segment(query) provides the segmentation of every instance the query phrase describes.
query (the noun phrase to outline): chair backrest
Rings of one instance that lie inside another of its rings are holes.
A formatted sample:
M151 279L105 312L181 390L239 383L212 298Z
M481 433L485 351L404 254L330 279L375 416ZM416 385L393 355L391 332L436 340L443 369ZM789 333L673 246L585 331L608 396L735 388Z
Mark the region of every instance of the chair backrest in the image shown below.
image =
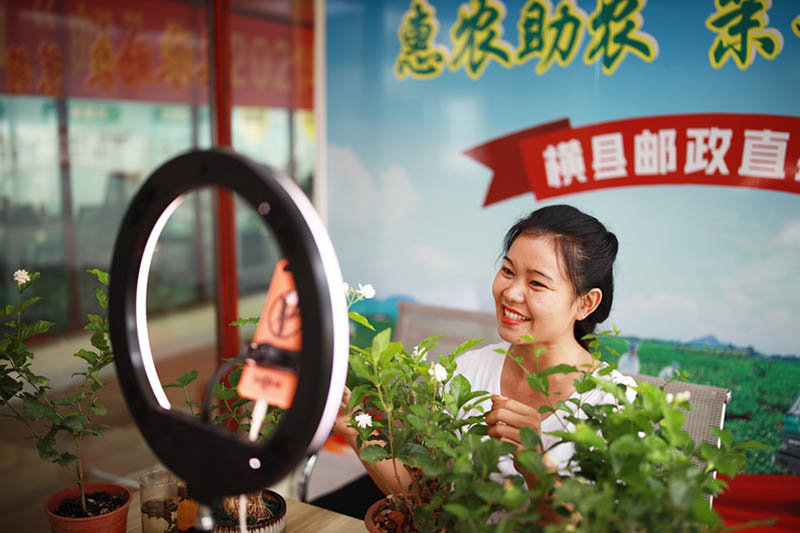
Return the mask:
M395 326L394 340L402 343L409 351L422 340L432 336L447 335L438 341L438 345L434 351L435 354L449 353L463 342L471 339L482 338L487 340L481 345L495 343L501 340L497 332L496 320L493 314L426 305L401 300L398 305L398 318Z
M686 418L683 429L689 433L697 446L704 441L719 447L719 439L710 432L710 427L717 427L722 429L725 415L726 406L731 400L731 390L724 388L679 381L671 381L663 388L666 392L674 395L687 390L690 394L689 402L691 407L690 411L684 411ZM659 387L664 386L666 380L656 377L638 374L628 374L638 382L646 382Z
M400 341L409 350L421 340L434 335L444 335L434 353L448 353L464 341L475 338L486 338L485 343L495 343L500 341L497 331L495 316L490 313L474 312L408 302L400 302L394 337L396 341ZM691 410L685 413L686 421L683 427L698 445L702 440L718 446L720 440L710 432L710 426L722 428L725 414L725 408L731 397L730 390L718 387L675 381L666 385L665 392L675 394L689 390ZM664 385L665 379L637 374L630 374L635 380L650 383L660 387Z

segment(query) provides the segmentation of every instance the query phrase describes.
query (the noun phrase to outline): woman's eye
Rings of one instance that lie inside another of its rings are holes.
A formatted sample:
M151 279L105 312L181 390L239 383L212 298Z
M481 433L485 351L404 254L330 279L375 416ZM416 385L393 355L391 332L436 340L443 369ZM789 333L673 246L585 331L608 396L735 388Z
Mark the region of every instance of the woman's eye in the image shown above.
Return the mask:
M501 267L501 271L504 275L508 276L512 276L513 274L513 272L507 267Z
M530 281L530 285L534 287L545 287L543 284L535 280L531 280L533 281Z

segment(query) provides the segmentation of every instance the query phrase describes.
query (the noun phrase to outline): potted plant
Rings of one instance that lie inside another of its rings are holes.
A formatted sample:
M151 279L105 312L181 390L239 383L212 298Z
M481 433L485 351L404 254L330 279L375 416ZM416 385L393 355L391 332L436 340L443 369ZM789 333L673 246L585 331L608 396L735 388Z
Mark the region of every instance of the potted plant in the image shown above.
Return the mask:
M229 373L226 380L214 385L213 396L219 402L208 407L212 413L211 422L225 426L246 438L250 431L254 405L253 401L239 396L237 388L242 372L242 363L237 362L238 366ZM245 495L248 531L252 533L279 533L285 529L287 505L283 497L276 492L268 489L263 490ZM240 496L232 495L223 498L219 504L212 507L216 533L238 533ZM200 403L192 400L187 387L200 376L195 369L178 377L175 382L164 384L165 388L175 387L183 389L186 404L191 414L200 417ZM266 438L274 431L284 411L276 406L270 406L258 431L257 439L262 440ZM232 324L256 323L257 319L247 318L236 321Z
M0 309L0 320L3 330L0 344L0 406L7 409L1 416L16 420L25 426L31 438L35 439L39 455L43 460L55 463L67 469L75 479L76 485L53 494L46 502L46 510L50 519L52 531L125 531L131 494L127 488L112 483L87 483L81 453L83 438L91 436L101 436L107 425L94 423L94 417L106 415L107 409L98 400L98 393L105 384L99 377L99 372L113 361L113 353L108 342L108 319L103 316L88 313L86 330L92 331L91 342L93 349L80 349L73 356L86 361L86 370L72 374L78 379L76 391L66 395L56 393L50 386L50 379L32 372L31 363L34 355L24 343L33 336L46 333L53 324L42 320L29 324L24 321L25 312L42 297L25 298L24 294L40 275L19 269L13 274L17 285L17 302ZM68 434L74 446L70 452L61 449L56 437L62 433ZM106 309L108 298L105 288L98 287L93 290L102 309ZM108 285L109 277L107 273L94 269L90 271L104 287Z
M436 338L425 339L410 352L390 339L389 329L376 334L368 348L351 347L349 383L352 389L347 406L350 426L358 433L356 447L367 466L388 460L393 461L394 490L370 509L365 520L369 531L702 531L723 529L723 523L706 499L724 490L726 483L711 476L715 471L733 477L747 466L742 450L763 445L750 441L734 445L728 430L715 430L721 441L719 448L703 443L697 446L681 427L685 419L681 409L689 409L688 397L667 395L662 388L638 383L633 401L626 394L626 386L606 379L614 365L604 366L592 373L563 364L527 375L528 384L548 397L548 403L539 410L543 417L560 410L565 428L550 434L560 439L545 450L537 431L523 427L521 450L514 444L486 437L488 429L479 405L488 393L472 390L469 382L456 372L456 358L478 341L470 341L430 364L424 356L435 348ZM574 373L580 376L573 384L581 395L597 389L617 400L610 405L587 405L578 398L556 399L549 395L549 375ZM547 452L559 443L572 443L576 449L565 473L554 464ZM609 348L613 335L607 332L588 338L595 361ZM512 453L519 476L499 477L498 458ZM356 321L370 328L368 320L360 315Z

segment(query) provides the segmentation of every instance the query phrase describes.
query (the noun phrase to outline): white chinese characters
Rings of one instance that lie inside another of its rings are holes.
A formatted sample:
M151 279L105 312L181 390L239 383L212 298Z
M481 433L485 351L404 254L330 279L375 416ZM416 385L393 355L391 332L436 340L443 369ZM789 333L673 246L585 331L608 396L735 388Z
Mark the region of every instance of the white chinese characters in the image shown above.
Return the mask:
M745 138L741 166L739 170L739 175L746 176L764 178L782 179L786 176L784 168L787 144L789 137L789 132L776 132L766 129L764 130L745 130Z
M584 141L574 138L546 145L542 153L547 186L551 188L563 188L579 183L626 177L630 175L626 150L633 150L633 176L674 176L678 173L688 176L701 173L707 176L729 176L732 171L743 177L774 179L787 179L787 149L790 138L790 132L765 129L750 129L738 130L714 127L687 127L684 142L676 128L664 128L653 131L645 129L633 135L633 144L626 144L623 132L609 132L591 136L591 164L589 173L584 155ZM800 159L796 171L790 166L789 179L800 182ZM729 160L738 156L740 149L741 153L740 165L736 166ZM685 143L685 152L679 153L679 140ZM678 155L684 155L683 167L679 166Z

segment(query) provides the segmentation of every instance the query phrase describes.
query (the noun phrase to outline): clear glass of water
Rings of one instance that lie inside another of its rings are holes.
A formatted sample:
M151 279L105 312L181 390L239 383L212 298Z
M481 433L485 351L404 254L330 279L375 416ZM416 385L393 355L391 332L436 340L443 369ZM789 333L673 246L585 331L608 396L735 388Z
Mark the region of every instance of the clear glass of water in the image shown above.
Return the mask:
M178 488L177 479L172 473L165 470L155 470L143 474L139 480L140 489L142 533L164 533L177 531L178 501Z

